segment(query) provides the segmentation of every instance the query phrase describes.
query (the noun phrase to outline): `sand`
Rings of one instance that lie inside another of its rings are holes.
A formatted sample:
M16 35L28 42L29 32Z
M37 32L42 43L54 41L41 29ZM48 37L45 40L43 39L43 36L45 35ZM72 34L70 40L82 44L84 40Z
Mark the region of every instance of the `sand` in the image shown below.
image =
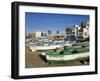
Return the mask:
M33 52L29 49L30 48L26 46L25 51L25 68L34 68L39 67L37 68L42 67L56 67L69 66L78 66L82 65L80 66L85 65L89 65L89 63L84 64L78 60L70 61L65 62L63 63L49 64L44 60L41 58L41 51Z

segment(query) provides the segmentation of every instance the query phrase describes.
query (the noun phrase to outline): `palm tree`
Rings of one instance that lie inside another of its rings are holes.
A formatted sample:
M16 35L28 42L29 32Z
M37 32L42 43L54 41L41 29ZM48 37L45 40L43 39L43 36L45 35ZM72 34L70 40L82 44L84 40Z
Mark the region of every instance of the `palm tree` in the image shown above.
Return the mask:
M48 35L50 36L52 34L51 30L48 30Z
M59 31L58 29L56 32L56 33L58 36L60 32Z

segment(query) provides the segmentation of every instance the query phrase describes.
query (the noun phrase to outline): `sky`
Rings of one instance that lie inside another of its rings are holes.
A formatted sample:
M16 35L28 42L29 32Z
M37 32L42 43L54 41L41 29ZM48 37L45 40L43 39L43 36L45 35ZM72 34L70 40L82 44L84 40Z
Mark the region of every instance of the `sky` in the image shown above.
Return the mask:
M77 24L78 26L81 22L85 22L85 24L88 20L89 22L89 15L80 15L76 14L78 15L72 14L60 14L56 13L58 14L48 13L40 13L26 12L25 15L25 32L28 33L32 33L30 32L35 31L48 32L48 30L51 30L52 32L56 32L57 30L61 32L62 33L63 33L65 28L69 27L73 27L72 26Z

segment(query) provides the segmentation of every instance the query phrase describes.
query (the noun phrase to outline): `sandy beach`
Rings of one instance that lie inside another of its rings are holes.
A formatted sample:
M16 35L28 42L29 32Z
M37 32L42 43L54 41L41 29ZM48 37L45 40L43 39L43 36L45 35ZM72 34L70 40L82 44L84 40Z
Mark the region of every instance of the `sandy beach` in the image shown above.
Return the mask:
M44 60L42 59L41 55L41 51L33 52L30 50L28 46L26 46L25 51L25 68L30 68L43 67L53 67L66 66L76 66L85 65L89 65L89 63L84 64L78 60L69 61L62 63L49 64ZM83 57L83 59L84 59L84 58Z

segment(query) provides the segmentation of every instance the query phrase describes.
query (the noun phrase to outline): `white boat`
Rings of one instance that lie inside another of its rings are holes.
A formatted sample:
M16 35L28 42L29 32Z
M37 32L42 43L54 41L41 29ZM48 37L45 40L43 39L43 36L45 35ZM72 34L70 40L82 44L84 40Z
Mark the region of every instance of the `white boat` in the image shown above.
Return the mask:
M32 51L32 52L40 50L44 51L42 50L50 50L62 47L61 45L56 45L48 46L50 45L40 46L36 46L32 45L34 46L30 45L29 46Z
M69 43L67 43L63 46L72 46L74 44Z
M76 43L76 41L73 42L67 41L64 46L69 46L78 45L80 43Z
M29 47L32 51L33 52L39 50L50 50L63 47L66 46L72 46L73 44L74 43L64 42L44 42L46 43L40 42L36 42L38 43L29 43L28 47L29 45Z

